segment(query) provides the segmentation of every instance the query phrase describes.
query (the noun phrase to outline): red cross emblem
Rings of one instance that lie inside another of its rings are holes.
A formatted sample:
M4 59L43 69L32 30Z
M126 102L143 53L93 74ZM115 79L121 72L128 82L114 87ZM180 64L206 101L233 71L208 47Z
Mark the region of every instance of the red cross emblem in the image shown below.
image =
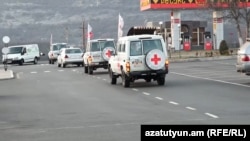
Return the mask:
M153 58L151 58L152 63L153 61L155 65L158 65L158 61L161 61L161 58L158 58L157 53L156 55L155 53Z
M109 59L111 55L111 50L109 50L106 52L106 57L107 55Z

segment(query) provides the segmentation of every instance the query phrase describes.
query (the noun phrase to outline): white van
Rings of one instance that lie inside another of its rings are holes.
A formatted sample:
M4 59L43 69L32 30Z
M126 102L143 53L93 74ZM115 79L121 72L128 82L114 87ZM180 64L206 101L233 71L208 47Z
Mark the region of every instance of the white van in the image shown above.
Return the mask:
M57 61L57 59L59 52L62 48L68 48L68 47L67 43L54 43L50 45L50 51L48 52L48 56L49 64L54 64L55 61Z
M23 65L23 63L27 63L31 62L32 63L37 64L37 63L40 58L40 53L39 48L37 44L30 44L26 45L22 45L10 46L8 47L9 51L6 57L4 54L2 60L4 61L2 62L7 61L8 64L16 64Z

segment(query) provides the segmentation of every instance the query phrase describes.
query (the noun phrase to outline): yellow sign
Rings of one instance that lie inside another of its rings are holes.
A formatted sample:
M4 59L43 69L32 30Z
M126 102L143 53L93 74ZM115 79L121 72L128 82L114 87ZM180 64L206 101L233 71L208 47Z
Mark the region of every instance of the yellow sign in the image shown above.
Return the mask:
M154 3L157 4L159 0L153 0Z
M151 4L150 1L151 0L141 0L141 4L140 2L141 7L149 6Z

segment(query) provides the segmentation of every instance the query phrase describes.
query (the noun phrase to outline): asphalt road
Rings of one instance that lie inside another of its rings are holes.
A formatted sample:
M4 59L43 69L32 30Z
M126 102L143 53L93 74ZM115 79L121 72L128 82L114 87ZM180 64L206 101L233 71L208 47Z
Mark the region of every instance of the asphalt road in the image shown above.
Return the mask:
M175 63L170 64L170 73L166 77L166 86L158 86L156 82L146 83L143 81L137 81L128 88L122 88L120 78L117 85L110 85L107 70L100 69L91 76L83 73L83 68L71 66L66 68L59 68L55 65L50 65L45 62L41 62L37 65L9 66L15 73L15 79L11 80L0 81L0 140L7 141L11 140L26 141L84 141L117 141L140 140L140 124L250 124L250 77L236 72L235 65L235 60L223 60L219 61Z

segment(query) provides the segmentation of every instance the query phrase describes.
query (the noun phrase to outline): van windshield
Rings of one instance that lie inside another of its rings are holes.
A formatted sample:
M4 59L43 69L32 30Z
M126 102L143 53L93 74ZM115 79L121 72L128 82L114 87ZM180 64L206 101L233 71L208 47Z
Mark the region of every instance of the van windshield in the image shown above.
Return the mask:
M58 45L53 45L53 51L59 50L63 48L67 48L67 45L65 44L56 44Z
M9 49L9 53L7 54L17 54L22 52L23 47L10 47Z

